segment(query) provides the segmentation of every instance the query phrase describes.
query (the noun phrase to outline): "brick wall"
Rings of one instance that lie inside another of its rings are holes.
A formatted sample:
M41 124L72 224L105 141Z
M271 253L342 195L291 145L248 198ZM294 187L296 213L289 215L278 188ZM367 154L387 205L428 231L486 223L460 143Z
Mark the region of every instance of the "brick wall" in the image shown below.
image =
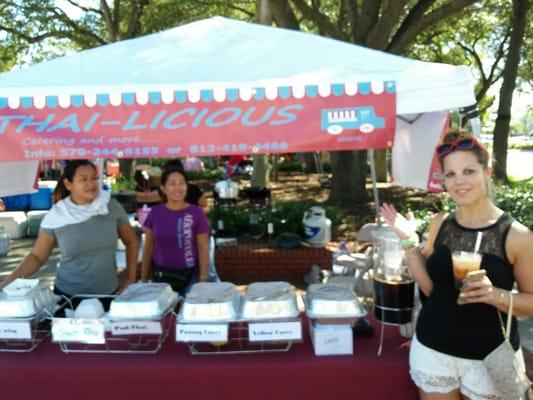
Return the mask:
M244 284L257 281L263 281L282 280L292 282L301 282L302 276L309 271L312 265L316 264L324 268L331 268L332 252L323 248L313 248L303 247L295 249L283 249L252 244L238 244L240 245L217 248L215 254L215 262L221 279L239 284Z

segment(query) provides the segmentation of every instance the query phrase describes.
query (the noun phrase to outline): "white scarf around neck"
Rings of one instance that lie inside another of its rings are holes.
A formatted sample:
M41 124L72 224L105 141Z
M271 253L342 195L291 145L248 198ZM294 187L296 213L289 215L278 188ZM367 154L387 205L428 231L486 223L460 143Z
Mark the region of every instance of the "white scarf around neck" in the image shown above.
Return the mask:
M106 215L109 213L108 206L111 194L109 191L101 190L98 196L95 200L88 204L80 205L73 203L70 196L67 197L56 203L43 219L40 226L47 229L56 229L68 225L84 222L97 215Z

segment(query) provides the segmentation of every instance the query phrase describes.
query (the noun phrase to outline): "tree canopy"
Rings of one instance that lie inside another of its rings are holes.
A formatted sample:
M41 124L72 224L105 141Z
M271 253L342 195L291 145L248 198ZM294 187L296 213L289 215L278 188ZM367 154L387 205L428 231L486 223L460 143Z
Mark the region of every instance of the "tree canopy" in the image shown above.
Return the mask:
M480 111L485 112L494 102L494 95L489 95L489 89L504 76L516 19L513 12L519 2L524 13L525 31L515 59L517 67L513 84L533 85L533 25L531 21L531 0L488 0L482 2L473 0L239 0L232 1L214 0L102 0L90 2L78 0L4 0L0 5L0 71L6 71L19 65L37 62L73 51L86 49L163 30L192 21L216 15L252 21L257 19L259 7L267 8L273 24L285 28L303 30L384 51L429 61L471 65L476 72L476 95ZM345 206L356 203L366 197L366 158L364 152L337 152L332 155L333 179L330 199ZM500 142L506 140L505 132L499 134Z

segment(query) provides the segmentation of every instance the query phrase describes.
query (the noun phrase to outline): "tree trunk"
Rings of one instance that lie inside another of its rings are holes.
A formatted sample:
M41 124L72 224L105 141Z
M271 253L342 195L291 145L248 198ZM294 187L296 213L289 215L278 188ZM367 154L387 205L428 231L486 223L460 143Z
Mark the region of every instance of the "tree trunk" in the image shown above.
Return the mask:
M252 157L253 159L253 170L251 180L251 186L254 187L260 187L258 188L268 187L269 181L269 170L270 170L267 159L266 155L257 155Z
M307 173L317 173L318 171L318 167L316 163L315 157L313 152L308 152L303 154L305 162L305 170L303 170Z
M337 151L330 153L332 174L330 197L329 200L333 203L343 207L352 207L356 204L366 201L368 197L366 190L366 177L367 173L366 156L366 151Z
M387 152L386 148L381 150L376 150L375 153L376 178L378 182L388 182L388 173L387 156Z
M503 80L500 92L498 112L494 130L494 178L503 182L507 182L507 159L508 139L511 116L512 98L515 87L521 47L523 43L527 19L527 13L530 6L529 0L513 0L513 12L511 24L512 29L508 54L505 64L503 74Z
M133 159L119 159L119 164L120 172L123 177L128 180L132 177L132 169Z
M271 180L275 182L277 182L279 177L279 154L274 154L273 158L272 167Z
M253 165L253 171L251 179L251 187L267 187L269 179L268 175L269 173L268 162L265 155L252 155ZM272 23L272 13L269 2L268 0L256 0L256 11L255 18L258 23L270 26Z

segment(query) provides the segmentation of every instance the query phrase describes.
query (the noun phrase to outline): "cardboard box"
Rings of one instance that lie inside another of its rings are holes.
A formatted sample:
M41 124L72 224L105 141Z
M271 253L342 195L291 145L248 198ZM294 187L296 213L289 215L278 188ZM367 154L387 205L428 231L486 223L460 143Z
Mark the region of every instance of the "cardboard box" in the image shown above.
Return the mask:
M309 330L314 349L315 355L319 356L324 355L354 355L354 345L353 334L351 326L347 324L340 324L336 325L328 324L319 324L315 322L309 321Z

